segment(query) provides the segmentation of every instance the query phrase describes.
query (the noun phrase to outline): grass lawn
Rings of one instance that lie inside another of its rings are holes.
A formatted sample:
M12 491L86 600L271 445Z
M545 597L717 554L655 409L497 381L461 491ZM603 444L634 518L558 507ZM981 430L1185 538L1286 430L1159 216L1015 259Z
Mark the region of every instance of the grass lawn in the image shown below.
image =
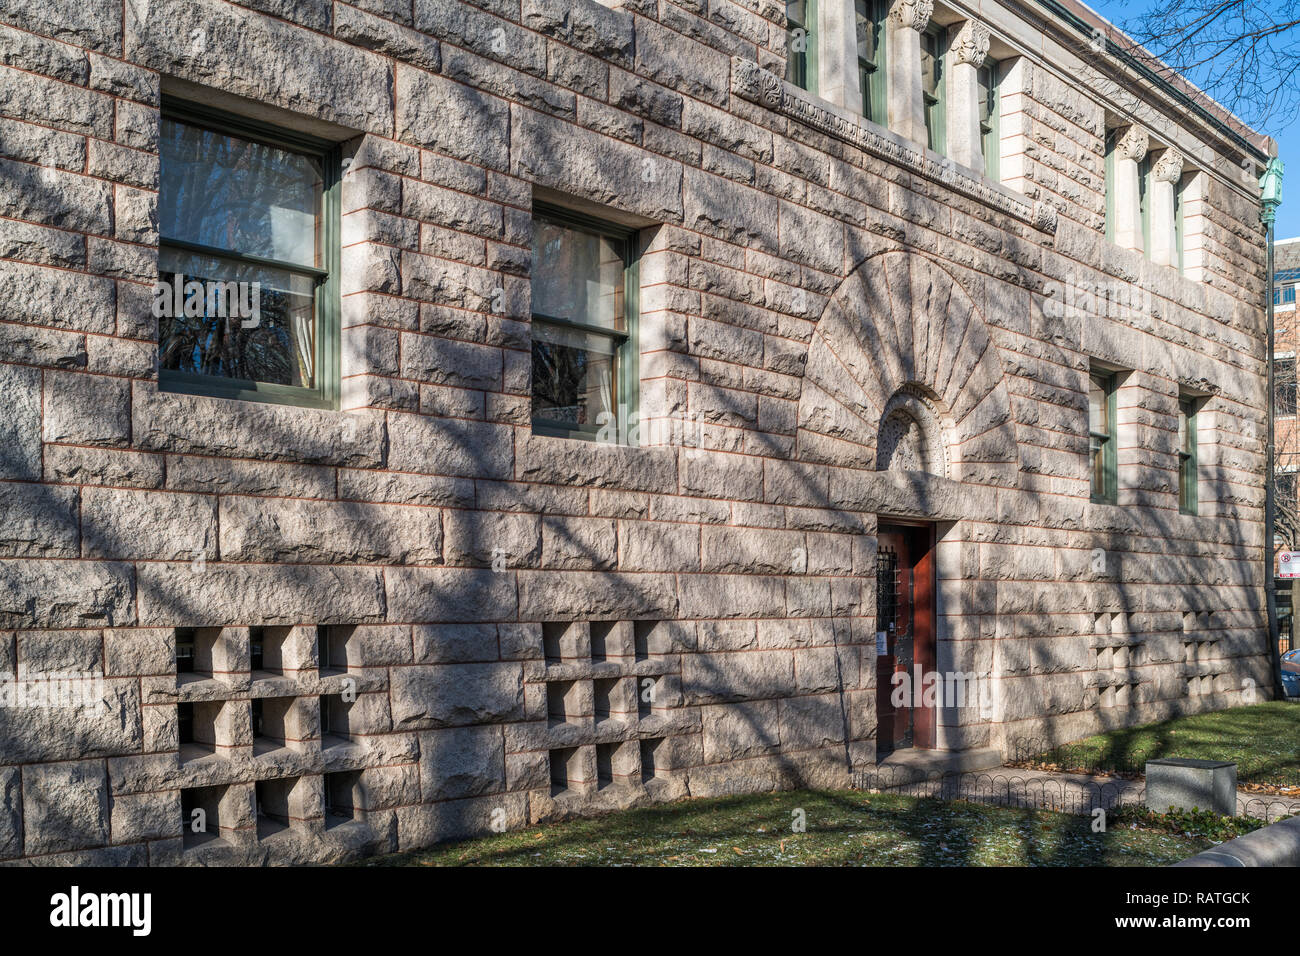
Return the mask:
M1052 750L1033 761L1040 765L1055 765L1059 769L1080 768L1142 773L1146 760L1173 757L1236 761L1239 784L1280 789L1300 787L1300 704L1274 700L1247 706L1171 719L1164 722L1103 733Z
M853 791L797 791L681 801L593 818L539 826L365 861L362 865L487 866L722 866L822 865L831 866L1159 866L1177 862L1236 834L1223 828L1252 829L1256 824L1229 824L1205 817L1174 820L1128 810L1111 819L1105 833L1092 833L1090 817ZM806 822L806 832L792 833L792 822L800 809Z

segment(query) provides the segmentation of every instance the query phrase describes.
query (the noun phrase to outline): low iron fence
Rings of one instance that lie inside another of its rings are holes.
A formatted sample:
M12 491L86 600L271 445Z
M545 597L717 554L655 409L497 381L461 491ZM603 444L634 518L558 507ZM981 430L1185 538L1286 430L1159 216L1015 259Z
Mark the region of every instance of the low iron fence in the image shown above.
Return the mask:
M1084 815L1128 805L1144 806L1146 794L1145 782L1139 773L1128 772L1123 776L1110 776L1105 767L1056 766L1041 759L1052 747L1032 738L1019 738L1008 745L1008 766L994 770L970 771L927 771L905 765L883 765L853 773L852 786L863 791L895 793L929 799L972 802L990 805L1036 809ZM1269 823L1300 812L1300 800L1268 795L1248 796L1237 795L1237 815L1256 818Z

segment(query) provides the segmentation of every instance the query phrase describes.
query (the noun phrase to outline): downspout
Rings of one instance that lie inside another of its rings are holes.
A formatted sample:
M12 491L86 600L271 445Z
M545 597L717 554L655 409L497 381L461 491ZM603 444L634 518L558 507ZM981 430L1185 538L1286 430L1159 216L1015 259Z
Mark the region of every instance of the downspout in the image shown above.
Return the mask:
M1286 695L1282 685L1276 596L1274 528L1275 518L1274 470L1275 466L1275 414L1274 347L1275 329L1274 296L1274 228L1276 209L1281 204L1284 164L1275 156L1269 162L1260 180L1261 200L1261 219L1267 229L1267 253L1266 314L1267 318L1266 421L1266 466L1263 562L1264 566L1269 652L1273 675L1275 699L1284 699Z

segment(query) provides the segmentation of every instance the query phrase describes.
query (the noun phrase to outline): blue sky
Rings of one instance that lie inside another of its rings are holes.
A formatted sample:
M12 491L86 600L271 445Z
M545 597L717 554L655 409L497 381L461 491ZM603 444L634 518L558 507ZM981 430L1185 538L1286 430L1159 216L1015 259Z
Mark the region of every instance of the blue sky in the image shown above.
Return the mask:
M1264 124L1263 131L1274 138L1278 144L1279 154L1286 166L1283 190L1283 202L1277 213L1275 234L1278 239L1300 236L1300 127L1296 115L1286 117L1277 117ZM1100 14L1122 28L1126 20L1139 16L1147 9L1155 5L1151 0L1082 0Z

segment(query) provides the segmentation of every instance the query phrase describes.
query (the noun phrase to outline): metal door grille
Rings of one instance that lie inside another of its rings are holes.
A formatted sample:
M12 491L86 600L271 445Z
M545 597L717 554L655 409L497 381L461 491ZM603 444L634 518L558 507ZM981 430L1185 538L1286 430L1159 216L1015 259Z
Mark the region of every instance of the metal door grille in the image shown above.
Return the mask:
M878 549L876 574L877 598L877 621L876 630L893 634L897 621L899 594L898 554L891 548L886 547Z

